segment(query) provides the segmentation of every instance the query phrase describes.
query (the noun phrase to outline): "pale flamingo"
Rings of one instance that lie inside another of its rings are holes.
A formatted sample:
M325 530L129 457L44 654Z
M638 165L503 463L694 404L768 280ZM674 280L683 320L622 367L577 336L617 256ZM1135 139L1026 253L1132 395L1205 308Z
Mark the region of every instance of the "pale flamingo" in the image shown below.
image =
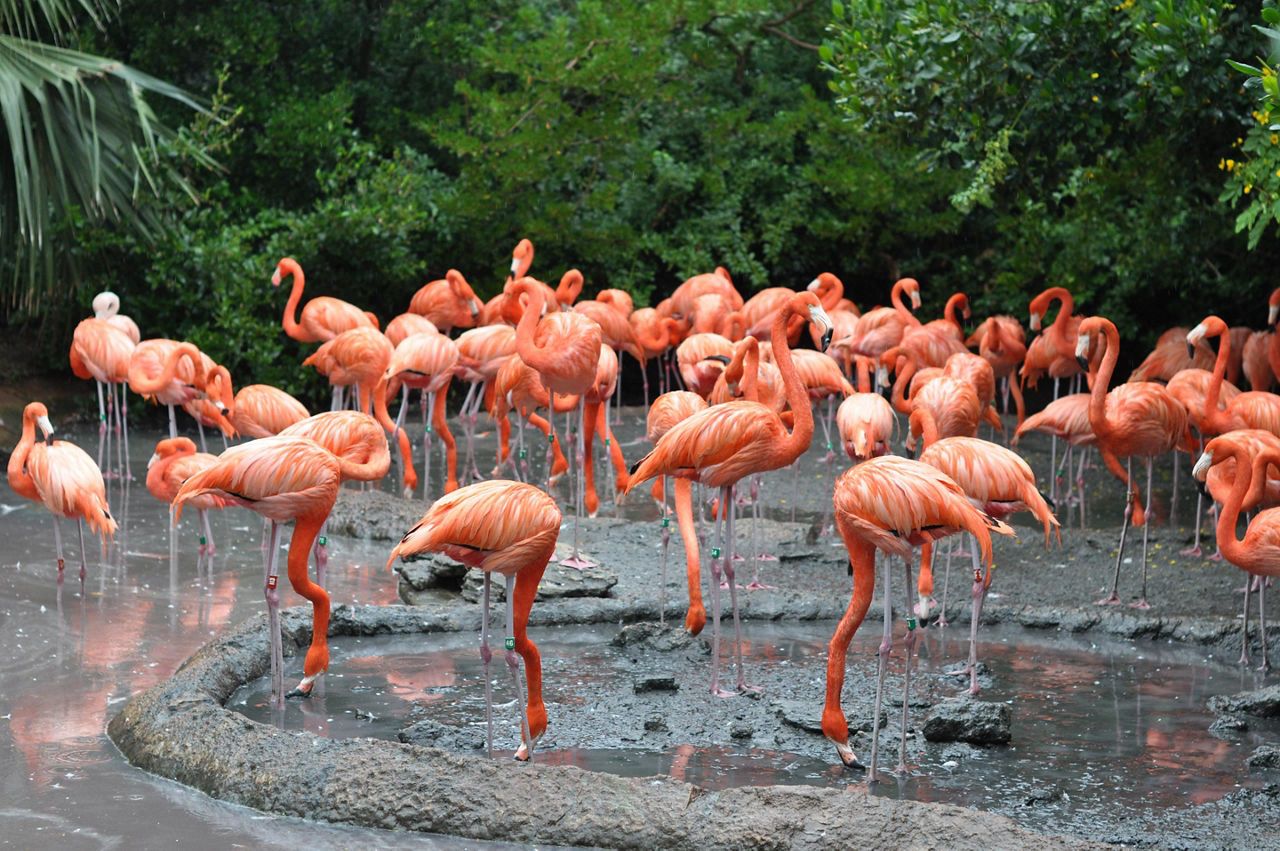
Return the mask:
M325 296L311 298L297 315L297 309L305 284L305 276L298 262L292 258L287 257L280 260L272 277L272 285L280 286L285 277L292 276L293 281L282 319L282 326L288 336L300 342L324 342L351 328L360 327L379 327L375 316L342 299Z
M1118 458L1127 459L1127 479L1132 483L1132 458L1144 458L1147 465L1147 503L1143 513L1142 588L1140 598L1131 605L1139 608L1149 608L1146 598L1146 570L1153 466L1154 458L1179 448L1193 451L1186 412L1162 385L1152 382L1127 382L1107 391L1119 354L1119 338L1114 324L1106 318L1094 316L1081 320L1075 349L1082 368L1089 367L1092 379L1089 419L1100 447ZM1127 529L1134 510L1134 500L1127 498L1111 593L1098 604L1116 604L1120 602L1117 591ZM1101 362L1095 369L1087 359L1091 337L1100 334L1105 344L1101 354Z
M692 507L692 480L676 476L673 481L673 493L677 522L686 553L686 575L689 599L684 628L691 635L698 635L705 625L706 617L701 591L699 542L695 528ZM708 406L706 400L692 391L676 391L661 394L648 409L646 436L653 446L675 425ZM670 533L665 487L661 487L662 492L662 574L660 596L660 622L665 622L666 571ZM663 485L666 477L655 479L655 490Z
M1235 460L1235 474L1230 491L1225 497L1216 529L1218 549L1228 561L1256 577L1267 579L1280 576L1280 508L1270 508L1260 512L1249 522L1243 538L1237 538L1237 526L1242 505L1254 479L1265 475L1268 465L1280 466L1280 451L1270 447L1258 453L1256 447L1228 432L1209 441L1203 454L1193 468L1193 474L1202 480L1212 466L1231 458ZM1260 585L1259 607L1264 669L1269 667L1267 640ZM1247 661L1247 656L1242 650L1242 661ZM1247 632L1243 644L1247 651Z
M210 466L218 460L215 455L198 451L194 442L188 437L181 436L174 438L167 438L158 442L147 466L146 487L153 496L170 505L184 481L193 474ZM208 515L208 510L221 508L230 503L220 497L210 494L193 499L192 504L198 511L199 538L197 568L206 555L211 559L215 552L215 544Z
M1253 331L1244 342L1242 353L1242 371L1252 391L1268 391L1276 383L1276 375L1273 371L1269 361L1269 352L1275 332L1269 329L1264 331Z
M828 644L826 695L821 727L845 765L862 767L849 743L848 723L840 705L849 644L869 609L875 585L875 550L902 557L906 568L907 612L914 610L911 570L912 548L960 531L969 531L978 539L983 563L990 564L992 556L990 531L1012 534L1011 528L974 508L956 483L934 467L914 460L886 455L855 464L837 480L834 492L835 523L848 552L853 576L853 593L847 609ZM883 560L884 631L879 647L876 697L872 712L872 750L867 781L878 782L878 738L884 682L892 643L892 609L890 601L890 560ZM907 629L902 728L906 732L910 674L915 637L914 618ZM906 772L905 748L907 736L901 736L898 773Z
M578 465L573 484L575 499L574 542L572 555L560 562L566 566L582 568L594 564L580 556L578 547L583 488L582 479L584 424L582 394L594 383L602 342L602 331L597 323L585 315L571 311L551 313L539 318L547 306L541 291L524 279L519 279L510 284L509 291L517 299L523 294L530 297L516 330L516 343L518 356L537 371L547 389L553 393L579 396L577 415L579 432L574 440L574 459Z
M1213 379L1210 371L1199 368L1188 368L1179 371L1169 378L1165 388L1187 411L1189 423L1203 444L1203 436L1215 433L1204 420L1205 400L1208 388ZM1193 546L1180 552L1184 555L1200 556L1202 552L1200 543L1203 500L1203 490L1197 490L1196 520ZM1229 401L1239 394L1240 390L1232 384L1224 382L1220 387L1218 407L1223 410ZM1174 492L1177 493L1178 475L1175 455Z
M425 316L442 333L446 334L454 328L469 328L474 326L482 306L471 287L461 273L455 269L449 269L443 279L434 280L417 290L411 298L408 311Z
M398 315L387 323L384 333L393 346L398 345L403 339L411 334L429 332L440 332L432 321L422 314L407 312Z
M515 687L522 718L522 742L514 757L529 761L537 741L547 727L547 716L542 697L542 669L539 651L527 635L527 623L538 585L554 550L562 516L553 499L532 485L502 480L494 480L468 485L438 499L415 526L409 530L392 551L387 563L389 568L396 558L437 551L483 573L481 656L485 666L487 749L492 757L492 698L488 668L492 656L488 640L490 578L496 572L505 578L507 662ZM528 689L527 708L520 682L517 655L523 658Z
M424 474L424 500L431 501L431 460L433 432L439 435L445 450L445 479L442 492L447 493L458 487L456 468L456 445L445 415L445 401L460 355L458 345L451 339L437 331L409 335L394 348L386 364L383 379L386 383L386 393L393 396L402 389L402 399L395 425L398 430L403 426L411 390L419 390L422 396L423 420L430 414L431 422L424 425ZM402 461L407 465L412 466L412 457L408 456Z
M734 351L734 343L724 336L714 333L697 333L690 335L680 342L676 349L676 359L679 373L686 389L699 395L706 399L711 392L719 375L724 369L725 362L714 360L715 357L732 358Z
M941 439L927 409L919 406L911 413L909 423L912 433L921 437L924 445L918 460L938 469L956 482L969 500L984 513L1002 520L1019 511L1030 511L1043 526L1045 547L1048 548L1051 530L1057 531L1059 522L1038 490L1034 474L1025 460L1016 453L1000 445L973 437L950 437ZM984 573L978 562L975 548L969 659L967 667L970 676L969 693L975 695L979 692L977 678L977 631L982 609L991 581L990 569ZM932 590L932 566L927 556L922 556L920 579L921 604L925 604ZM923 618L928 615L927 607L920 613ZM944 610L946 596L944 579Z
M1021 425L1025 418L1025 404L1020 383L1013 379L1013 374L1022 363L1027 351L1025 332L1016 318L1006 315L997 315L986 318L965 341L967 347L977 347L979 355L991 364L993 373L1003 389L1004 413L1008 411L1008 397L1013 396L1017 418L1017 425Z
M309 552L336 500L341 476L341 464L335 455L308 437L277 435L235 445L221 454L213 465L185 480L173 501L173 523L177 523L185 503L208 493L267 517L272 521L265 589L269 619L272 705L282 706L285 697L309 695L317 679L327 670L329 659L327 642L330 602L327 592L308 577ZM305 659L303 679L286 696L283 692L283 653L279 622L276 559L279 546L279 524L291 520L295 523L287 558L287 574L294 591L312 603L312 640Z
M104 451L109 464L111 456L108 434L114 431L117 436L116 447L116 474L128 478L130 474L128 456L128 438L124 389L128 383L129 365L136 343L126 332L105 319L89 318L78 323L74 331L68 359L76 377L95 380L99 410L99 447L97 463L102 468Z
M897 428L897 417L886 397L872 391L870 372L874 361L864 356L857 356L856 364L858 381L857 392L846 397L836 411L837 430L845 452L854 463L891 452L890 442Z
M743 305L743 298L734 286L729 272L724 267L717 267L714 272L696 274L684 280L671 294L666 315L676 318L685 317L690 313L694 299L705 293L714 292L722 293L729 299L732 310L740 309ZM664 312L660 305L659 311Z
M618 379L618 360L616 352L605 342L601 347L595 381L585 392L583 397L584 435L584 506L591 517L596 516L599 505L599 499L594 480L593 446L595 437L598 433L613 466L615 479L614 490L619 497L625 490L628 475L627 466L620 447L609 426L607 411L609 399L615 390Z
M482 480L475 459L474 444L477 420L481 409L489 410L493 407L492 382L505 359L515 352L515 331L513 326L502 324L480 326L464 331L455 341L458 349L459 359L455 375L470 385L459 410L459 418L463 424L467 445L463 468L462 479Z
M1053 379L1053 399L1060 397L1060 379L1077 377L1085 372L1074 356L1078 326L1082 317L1073 315L1074 301L1072 294L1065 287L1055 286L1046 289L1032 299L1029 308L1031 331L1040 331L1043 318L1056 300L1060 305L1053 322L1031 341L1027 348L1019 374L1023 386L1036 387L1040 376L1047 374ZM1057 438L1052 436L1049 474L1051 499L1057 499Z
M651 477L668 474L688 478L722 490L717 515L717 547L713 549L713 663L711 689L717 695L728 694L718 688L719 638L719 587L722 571L729 585L734 612L738 689L746 688L742 664L736 588L732 561L733 513L727 510L733 503L733 486L745 476L787 466L809 447L815 426L806 390L797 373L786 340L786 327L792 316L800 313L830 329L830 323L815 294L806 290L793 296L773 318L774 353L794 416L794 427L789 433L777 412L757 402L739 401L711 407L694 414L670 429L647 456L634 467L628 489ZM719 543L727 538L720 533L720 513L728 514L727 539L730 545L721 558Z
M9 458L7 472L9 486L22 497L42 504L53 514L57 567L58 598L60 603L65 567L59 523L59 517L76 518L81 562L80 576L82 592L87 571L84 543L82 519L101 537L104 555L108 539L114 536L117 525L110 513L105 494L105 486L101 471L90 456L77 446L66 441L47 439L54 431L45 404L33 401L24 407L22 433ZM37 424L46 438L45 442L37 442L35 435Z
M107 321L119 330L125 333L135 345L141 340L140 331L136 323L131 317L119 313L120 305L120 298L113 291L104 291L97 294L92 301L92 308L95 318Z

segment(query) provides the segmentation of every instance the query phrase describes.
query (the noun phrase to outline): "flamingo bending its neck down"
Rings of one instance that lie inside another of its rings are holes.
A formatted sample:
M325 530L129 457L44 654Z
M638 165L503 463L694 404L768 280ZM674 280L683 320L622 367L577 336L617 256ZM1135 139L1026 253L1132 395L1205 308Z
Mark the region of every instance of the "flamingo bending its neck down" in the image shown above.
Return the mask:
M840 705L849 644L869 609L875 585L875 550L901 557L906 567L907 612L914 610L911 564L912 548L964 530L972 533L980 545L982 562L989 565L992 557L990 531L1013 535L1011 528L975 508L955 482L933 466L909 459L888 455L865 460L846 471L835 483L834 498L836 525L847 549L853 574L853 593L847 609L829 643L826 695L821 727L825 736L834 743L844 765L862 767L849 743L848 723ZM879 647L876 697L873 712L872 746L868 782L877 782L879 718L888 658L892 645L892 610L890 602L890 559L883 560L884 633ZM915 621L912 617L907 624L902 730L907 731L911 661L910 657L915 643ZM906 771L905 752L906 738L903 734L899 755L899 774Z
M562 516L553 499L535 486L506 480L492 480L465 486L439 498L393 549L387 563L389 568L397 557L407 559L420 553L437 552L483 572L481 654L485 667L486 714L488 754L492 756L492 698L488 668L491 657L488 638L490 579L493 572L504 576L506 608L506 659L516 690L522 717L522 743L514 755L519 760L530 760L535 743L547 727L547 716L542 697L542 670L539 650L527 635L527 626L537 587L554 550ZM519 678L519 658L523 658L528 686L527 713Z
M342 332L357 327L367 327L378 328L378 321L374 315L340 299L324 296L311 298L303 307L299 316L296 311L305 285L305 277L299 263L292 258L287 257L280 260L272 277L272 285L279 287L286 276L292 276L293 282L283 315L282 326L288 336L300 342L325 342L332 339Z

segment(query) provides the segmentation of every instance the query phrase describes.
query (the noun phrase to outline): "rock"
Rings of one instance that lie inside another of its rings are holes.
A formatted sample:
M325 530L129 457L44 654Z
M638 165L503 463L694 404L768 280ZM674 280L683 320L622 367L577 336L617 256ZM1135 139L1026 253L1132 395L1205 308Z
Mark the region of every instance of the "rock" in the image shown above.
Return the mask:
M649 692L666 692L673 693L679 690L679 686L674 677L662 675L644 677L636 680L633 684L633 691L638 694Z
M1273 685L1257 690L1238 693L1234 695L1216 695L1207 700L1210 710L1220 715L1242 713L1262 717L1280 717L1280 685Z
M1218 718L1210 725L1209 730L1213 735L1236 734L1242 733L1248 730L1248 723L1243 719L1236 716L1224 715Z
M611 641L611 645L617 647L635 647L662 652L667 652L683 650L691 646L705 644L700 638L688 634L679 623L660 624L649 620L623 626Z
M960 741L976 744L1006 744L1011 738L1011 710L1007 704L974 700L968 697L958 697L945 700L936 705L927 715L922 730L926 739L933 742Z
M1023 806L1035 806L1057 802L1062 800L1067 797L1060 785L1056 785L1046 789L1037 790L1025 797L1023 801Z
M600 565L596 565L579 570L565 567L553 562L548 564L538 588L535 600L581 597L607 597L611 588L619 582L616 573ZM483 578L481 571L469 571L462 586L462 598L472 602L478 602L482 596ZM500 577L495 577L496 581L491 585L491 600L505 600L505 590Z
M821 705L810 701L790 700L777 700L775 704L778 717L786 724L814 734L821 735Z
M414 592L437 588L444 588L456 591L462 587L468 568L439 553L430 553L407 562L397 563L396 568L402 579Z
M734 739L750 739L754 734L754 730L751 725L743 721L735 721L730 726L730 737Z
M649 732L665 732L669 729L664 719L660 716L651 716L644 721L644 729Z
M1247 766L1253 769L1275 770L1280 768L1280 747L1272 745L1262 745L1253 751L1245 761Z

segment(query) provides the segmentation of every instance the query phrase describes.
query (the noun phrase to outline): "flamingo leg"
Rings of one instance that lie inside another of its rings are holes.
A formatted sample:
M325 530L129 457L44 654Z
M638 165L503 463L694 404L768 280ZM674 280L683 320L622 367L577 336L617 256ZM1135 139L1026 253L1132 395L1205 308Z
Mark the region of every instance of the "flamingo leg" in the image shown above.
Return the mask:
M1138 600L1130 604L1131 607L1145 610L1151 608L1146 599L1147 587L1147 563L1149 532L1151 521L1152 486L1154 459L1149 457L1147 461L1147 494L1145 506L1145 521L1143 525L1142 570L1141 595Z
M1258 609L1259 633L1262 650L1262 664L1260 668L1263 672L1269 672L1271 668L1269 661L1268 649L1267 632L1264 607L1265 603L1265 594L1266 580L1259 582L1258 593Z
M980 692L977 678L978 662L977 648L978 644L977 634L981 616L981 612L990 580L990 574L988 569L985 576L979 561L978 550L978 543L976 537L971 543L974 577L968 670L970 678L969 694L976 695Z
M433 424L428 418L428 413L434 406L435 394L424 391L425 397L422 403L424 415L424 471L423 475L424 491L424 499L428 504L432 501L429 495L431 491L430 484L431 457Z
M585 408L583 400L580 396L576 412L579 429L578 434L572 434L572 425L570 439L573 444L573 456L577 468L573 475L572 480L576 486L573 551L571 557L560 560L562 565L581 570L595 565L595 563L582 557L579 552L579 533L580 519L584 511L583 503L584 485L583 471L585 451Z
M915 617L909 614L907 618L907 629L904 641L905 655L904 678L904 687L902 703L901 726L898 772L901 776L907 772L906 755L906 742L908 729L908 719L910 688L910 680L914 650L917 638L916 628L917 622ZM912 564L911 555L904 558L907 601L907 613L915 612L914 585L912 578Z
M85 582L87 573L87 566L85 552L83 532L83 524L80 518L77 516L77 529L80 551L80 557L81 563L79 576L81 583L81 590L83 596Z
M1252 589L1252 581L1246 581L1244 589L1244 599L1241 637L1242 645L1241 654L1237 662L1242 666L1250 664L1249 647L1249 609L1250 597Z
M486 754L492 760L493 752L492 688L489 671L492 654L488 641L491 576L486 570L483 574L483 584L481 626L481 639L480 652L484 670L485 707L486 727Z
M264 594L267 605L269 628L270 684L269 706L276 709L283 709L284 701L283 674L283 656L279 609L278 577L276 563L279 546L280 527L275 521L271 521L270 542L268 548Z
M883 617L884 625L881 642L877 651L878 659L876 693L873 709L872 740L872 750L867 778L868 783L879 783L878 766L879 734L884 685L887 672L887 664L892 645L892 609L890 600L891 578L889 559L885 558L881 561L884 573L883 608Z
M1117 594L1118 582L1124 549L1124 545L1128 527L1133 508L1133 499L1128 488L1132 480L1132 458L1127 460L1126 501L1114 572L1113 586L1109 595L1101 600L1096 601L1095 605L1115 605L1121 602Z
M734 540L734 526L733 513L734 485L727 485L723 494L728 506L726 537L726 546L728 553L725 564L725 572L730 594L733 615L734 635L734 650L738 674L736 684L738 691L760 691L757 687L748 685L745 678L740 626L739 608L734 566L731 559Z
M522 733L522 742L532 742L526 711L525 689L520 674L520 657L515 648L514 588L516 580L515 575L506 576L506 643L505 658L514 685ZM525 760L531 761L531 752L526 748L522 748ZM517 751L517 758L520 758L521 751Z
M712 660L711 693L719 697L732 697L735 693L719 688L718 681L721 605L721 592L720 585L724 563L728 560L724 557L721 512L726 509L723 489L720 503L715 507L714 516L716 546L712 547L712 580L711 584L713 609Z
M107 411L104 397L103 382L95 382L97 388L97 392L99 408L99 434L100 438L97 462L99 467L102 468L103 462L104 449L107 445L107 436L109 428ZM109 448L107 454L107 460L110 460Z
M670 530L670 519L667 501L667 489L665 485L665 476L664 480L661 524L662 534L662 550L660 590L660 625L665 625L665 601L669 543L671 535Z

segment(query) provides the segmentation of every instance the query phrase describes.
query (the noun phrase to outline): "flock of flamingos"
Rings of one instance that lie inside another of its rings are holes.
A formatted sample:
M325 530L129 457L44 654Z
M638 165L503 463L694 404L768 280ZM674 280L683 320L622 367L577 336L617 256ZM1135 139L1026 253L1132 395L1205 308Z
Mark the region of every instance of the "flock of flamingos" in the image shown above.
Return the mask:
M723 268L687 279L656 307L635 309L627 292L609 289L582 301L583 275L570 269L555 289L527 275L534 251L526 239L517 246L503 292L484 304L456 270L422 287L383 331L375 316L335 297L313 297L298 311L305 279L296 260L280 260L272 283L293 279L282 327L291 338L321 345L303 362L327 376L334 389L333 410L312 416L294 397L266 384L233 389L229 373L187 341L142 339L112 293L102 293L75 332L69 358L75 375L98 382L100 441L97 462L76 445L53 439L45 405L31 401L7 473L12 488L54 514L59 590L65 569L57 517L76 518L85 580L82 519L106 541L116 529L105 498L104 475L129 476L124 387L169 407L170 432L148 464L147 487L179 516L188 504L201 515L200 554L214 551L207 511L235 504L270 521L265 590L270 617L272 701L284 703L276 560L281 522L294 522L286 569L292 588L313 605L313 631L301 681L287 696L306 695L328 666L324 526L343 481L377 482L390 473L394 443L406 497L419 483L404 422L411 389L422 392L424 516L393 549L389 561L435 551L484 572L483 660L489 664L488 609L491 574L506 580L505 656L520 699L523 741L515 756L526 760L547 723L538 650L525 632L536 589L555 548L563 517L555 499L530 479L525 422L546 437L548 486L568 472L575 527L569 568L590 564L578 548L577 518L598 508L590 450L597 435L612 458L620 495L649 480L663 508L665 570L668 478L686 551L689 600L684 628L696 635L705 625L691 485L718 489L712 557L712 693L729 696L747 688L738 640L736 690L721 687L718 668L721 580L730 591L736 638L739 618L733 565L735 488L742 481L755 497L762 473L792 465L812 445L817 407L832 463L831 419L852 465L834 482L834 523L847 548L853 577L852 599L830 642L822 729L846 765L859 766L840 701L847 647L872 603L877 549L906 564L906 614L927 617L933 609L932 542L963 531L974 538L970 672L976 672L976 627L990 578L991 534L1013 534L1002 519L1026 509L1043 525L1046 547L1058 523L1026 460L1004 444L976 437L982 422L1004 432L995 405L999 384L1016 401L1017 427L1008 444L1032 429L1053 434L1055 459L1047 479L1055 505L1084 504L1079 472L1060 483L1057 441L1064 442L1062 468L1079 470L1072 454L1094 446L1127 493L1112 593L1098 603L1115 603L1125 536L1150 510L1152 460L1182 450L1197 458L1192 471L1221 506L1215 534L1222 557L1259 578L1280 574L1280 509L1261 510L1237 538L1239 513L1280 503L1280 397L1267 391L1280 373L1280 334L1233 328L1211 315L1193 328L1171 329L1127 382L1110 386L1120 347L1114 324L1102 317L1074 317L1070 292L1051 287L1029 303L1031 342L1015 316L990 316L966 339L960 321L970 313L963 293L949 298L943 318L921 322L919 283L907 277L894 284L889 305L859 313L834 275L823 272L804 290L770 287L744 300ZM644 370L649 452L628 468L608 423L622 354L657 364L663 391L649 404L649 370ZM888 559L883 559L885 612L868 780L877 779L879 712L892 636ZM247 439L213 456L177 434L178 406L204 426ZM500 447L492 479L480 476L473 443L482 407L499 429ZM444 407L454 378L470 384L456 419L467 435L461 469ZM1027 417L1020 389L1046 375L1054 379L1054 402ZM444 449L443 495L430 494L433 437ZM902 416L910 452L920 442L918 460L890 453ZM573 445L566 457L551 419L566 413ZM1086 376L1090 390L1059 395L1058 382ZM1134 459L1147 463L1146 505L1132 467ZM909 660L918 620L907 617L906 643ZM1280 288L1270 298L1269 326L1280 311ZM511 413L517 413L518 449L510 449ZM919 577L911 577L914 548L923 548ZM1142 593L1134 605L1147 606L1145 537ZM395 422L387 408L403 395ZM807 332L816 348L797 348ZM1242 373L1254 389L1236 389ZM1056 318L1040 327L1056 301Z

